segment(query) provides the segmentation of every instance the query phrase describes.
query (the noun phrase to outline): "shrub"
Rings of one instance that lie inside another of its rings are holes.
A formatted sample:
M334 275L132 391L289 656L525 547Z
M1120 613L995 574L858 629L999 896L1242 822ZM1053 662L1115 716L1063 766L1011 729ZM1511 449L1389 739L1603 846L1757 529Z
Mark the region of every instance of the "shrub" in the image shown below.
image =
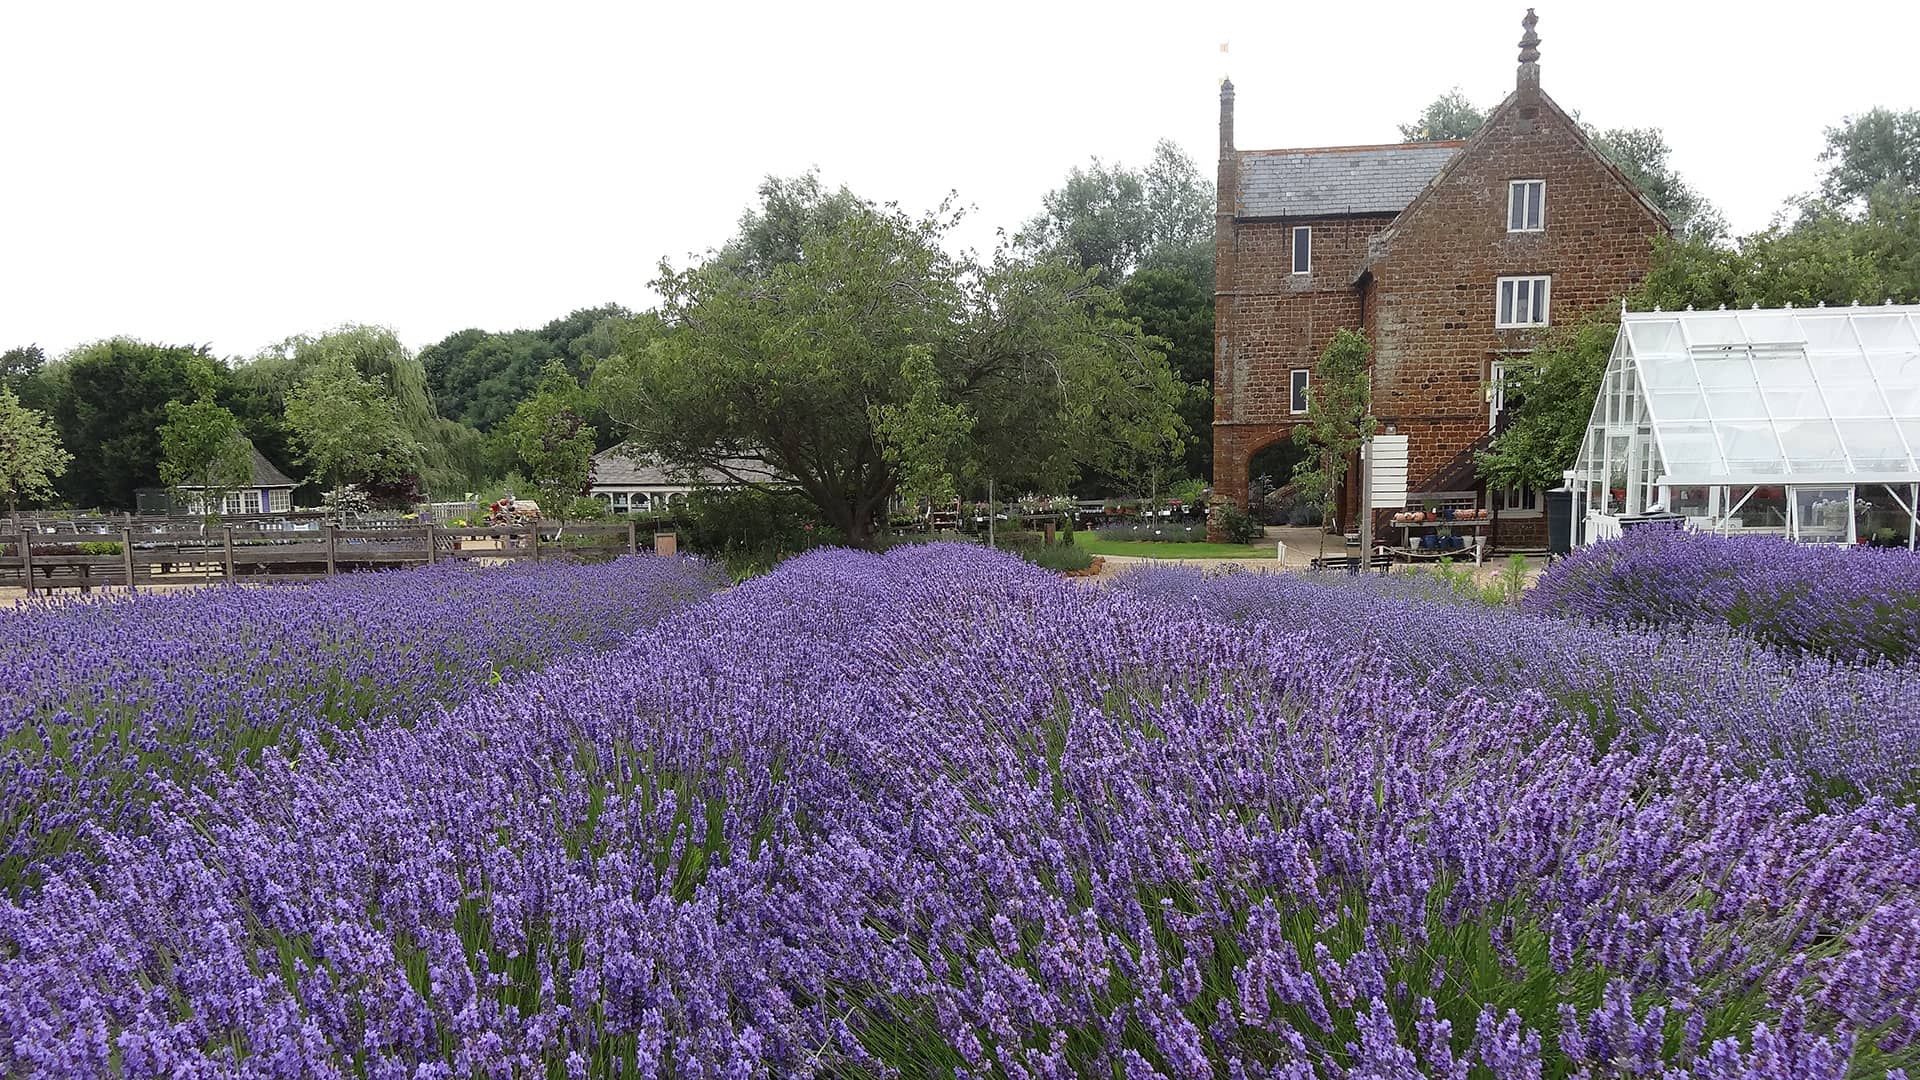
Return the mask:
M1210 508L1210 520L1217 527L1228 543L1247 544L1259 540L1263 535L1263 528L1245 510L1230 502L1220 502Z
M680 531L687 549L719 558L740 575L760 572L792 554L822 545L845 542L841 534L818 523L817 510L799 491L769 492L746 488L699 490L688 497Z
M1067 545L1021 544L1016 546L1009 546L1007 550L1035 566L1054 571L1077 571L1086 569L1091 565L1094 556L1083 548Z
M565 517L570 520L589 521L597 521L608 517L610 512L607 504L599 499L588 496L582 496L571 499L564 508Z
M1775 536L1723 536L1676 528L1641 526L1619 539L1587 547L1550 567L1528 595L1528 607L1538 612L1619 625L1646 625L1722 623L1759 640L1790 649L1844 658L1905 660L1920 657L1920 555L1902 550L1801 545Z

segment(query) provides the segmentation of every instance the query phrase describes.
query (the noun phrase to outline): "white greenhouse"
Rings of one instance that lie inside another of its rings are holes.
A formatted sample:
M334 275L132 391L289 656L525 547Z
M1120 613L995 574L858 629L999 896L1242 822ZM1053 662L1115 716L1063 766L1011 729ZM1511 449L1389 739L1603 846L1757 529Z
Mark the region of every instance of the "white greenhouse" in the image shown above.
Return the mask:
M1808 542L1914 547L1920 490L1920 306L1888 306L1625 313L1577 462L1567 475L1580 544L1617 536L1623 527L1648 518L1680 517L1689 527L1723 533L1768 532Z

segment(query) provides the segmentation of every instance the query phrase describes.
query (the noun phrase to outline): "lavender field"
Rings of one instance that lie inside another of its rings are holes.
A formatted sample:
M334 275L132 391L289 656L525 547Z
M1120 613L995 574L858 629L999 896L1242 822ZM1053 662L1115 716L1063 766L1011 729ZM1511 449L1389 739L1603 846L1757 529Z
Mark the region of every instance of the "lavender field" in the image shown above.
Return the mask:
M726 591L699 562L643 558L604 567L369 576L289 593L228 592L26 611L4 617L7 873L0 909L0 1071L8 1075L1139 1078L1903 1077L1920 1062L1920 669L1901 654L1791 647L1700 604L1653 618L1551 574L1526 611L1480 607L1412 583L1147 570L1095 589L972 546L928 545L877 555L821 550Z

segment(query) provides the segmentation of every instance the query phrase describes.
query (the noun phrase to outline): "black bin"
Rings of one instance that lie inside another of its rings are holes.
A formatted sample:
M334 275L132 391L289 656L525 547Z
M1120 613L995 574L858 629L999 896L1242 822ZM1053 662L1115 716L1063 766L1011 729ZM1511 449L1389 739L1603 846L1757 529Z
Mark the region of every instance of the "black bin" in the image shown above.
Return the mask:
M1558 556L1569 554L1573 546L1573 492L1569 490L1549 490L1544 493L1548 535L1548 550L1550 555Z

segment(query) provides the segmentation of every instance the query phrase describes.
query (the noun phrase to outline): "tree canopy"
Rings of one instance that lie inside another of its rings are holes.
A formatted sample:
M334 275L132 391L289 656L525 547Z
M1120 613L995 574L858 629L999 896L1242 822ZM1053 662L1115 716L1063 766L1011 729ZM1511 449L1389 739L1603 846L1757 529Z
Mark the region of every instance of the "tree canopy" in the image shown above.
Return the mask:
M1402 139L1408 142L1463 140L1477 132L1485 123L1487 112L1473 104L1460 87L1455 86L1429 103L1413 122L1397 125Z
M1561 486L1562 472L1573 464L1592 412L1596 393L1606 369L1619 324L1616 311L1604 309L1569 327L1555 329L1530 353L1506 359L1501 389L1508 403L1506 427L1476 459L1477 474L1497 488L1543 489Z
M160 478L172 488L195 487L200 498L217 512L227 493L247 486L252 479L252 449L233 413L208 398L190 402L173 401L165 409L166 420L159 432L161 451Z
M1920 193L1920 110L1897 111L1876 107L1863 114L1844 118L1841 124L1825 129L1826 146L1819 158L1828 165L1821 186L1821 196L1828 205L1840 210L1860 205L1875 191L1896 198L1901 194Z
M1215 187L1176 144L1164 138L1157 143L1150 163L1138 170L1093 159L1086 168L1073 168L1064 185L1043 197L1043 212L1027 224L1020 237L1028 249L1045 254L1070 254L1083 266L1103 270L1106 285L1114 283L1139 267L1153 265L1185 268L1192 276L1212 278Z
M535 393L521 402L502 428L522 475L533 485L535 497L551 516L567 517L570 502L586 493L591 478L595 441L587 395L558 358L548 360Z
M421 350L419 357L433 400L443 415L487 433L509 416L520 401L533 393L549 361L559 360L570 375L583 383L597 364L617 350L619 329L634 317L628 309L612 303L577 310L538 329L495 332L472 329L460 330Z
M126 338L114 338L77 349L61 367L62 391L55 404L53 417L65 446L82 450L63 480L63 491L75 505L132 509L137 488L160 486L160 433L169 403L178 400L194 400L216 394L223 387L228 371L202 346L172 346L151 344Z
M1326 522L1336 524L1340 491L1351 461L1376 425L1371 413L1371 344L1360 330L1340 328L1329 342L1310 374L1306 418L1293 429L1292 439L1311 452L1296 468L1293 482L1302 495L1319 503Z
M0 382L0 499L11 512L23 501L44 501L53 497L55 481L63 474L71 460L52 425L42 413L23 406L11 386Z
M286 396L286 418L300 460L331 486L358 485L378 504L402 506L418 496L423 447L393 398L382 387L356 369L345 357L336 357L307 374Z
M1088 271L1063 259L998 253L987 263L949 253L942 244L959 217L946 208L918 217L809 182L769 180L736 241L701 265L678 271L662 266L660 317L634 333L622 355L601 365L594 385L635 447L675 465L736 473L735 459L755 456L788 478L855 544L866 544L906 473L941 472L962 482L992 476L1006 489L1061 487L1082 467L1116 467L1125 455L1184 436L1176 408L1181 391L1163 356L1135 324L1114 316L1112 295Z

